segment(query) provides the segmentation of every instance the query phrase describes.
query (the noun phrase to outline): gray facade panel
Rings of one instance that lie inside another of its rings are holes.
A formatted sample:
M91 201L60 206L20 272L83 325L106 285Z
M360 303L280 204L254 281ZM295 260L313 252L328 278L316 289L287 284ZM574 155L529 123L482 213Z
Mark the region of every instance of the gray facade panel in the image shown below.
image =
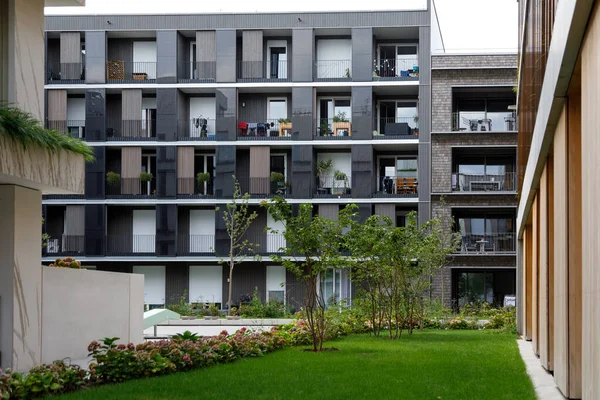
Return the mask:
M234 187L232 175L236 174L236 147L228 145L226 146L217 146L216 151L216 170L215 193L217 197L232 197Z
M216 105L216 136L217 140L236 140L237 134L237 107L238 103L237 98L237 89L233 88L220 88L215 91L216 97L215 101Z
M104 141L106 132L106 109L107 105L106 98L106 89L90 89L85 91L86 106L85 111L86 125L86 141Z
M176 147L170 146L160 146L157 150L157 158L156 162L157 174L157 196L160 198L175 198L177 193L177 168L176 157L177 151Z
M156 207L156 256L176 256L177 225L177 206L174 204L158 204Z
M175 30L169 30L167 31L157 31L156 35L157 47L157 56L156 77L158 83L176 83L178 75L178 32Z
M313 69L315 53L314 52L314 31L310 28L304 28L300 29L292 29L292 39L293 47L291 52L292 56L291 62L292 64L292 80L296 82L309 82L313 80Z
M374 183L373 170L373 145L353 145L351 150L352 166L352 198L369 198L372 196Z
M352 28L352 81L368 81L372 79L373 67L373 32L372 28Z
M429 201L430 203L431 183L431 171L430 148L430 143L424 143L420 142L418 148L419 148L418 155L418 195L419 201L418 214L419 224L428 221L431 217L430 208Z
M235 82L236 80L237 63L236 54L236 30L232 29L227 30L217 30L215 35L216 47L216 82Z
M177 304L185 292L185 301L190 301L189 296L189 265L182 263L174 263L166 265L165 272L165 293L166 297L165 300L166 304Z
M313 185L315 184L315 176L313 170L313 148L309 145L298 145L292 147L292 172L291 176L292 188L292 193L295 198L311 198Z
M313 88L309 87L292 87L292 110L291 117L292 123L293 137L299 140L312 140L314 127L313 102L314 101ZM297 135L293 134L297 131Z
M266 298L266 265L262 263L247 262L243 267L234 268L233 272L232 289L232 306L238 306L242 297L252 296L255 291L263 302ZM226 308L226 304L229 294L229 288L228 284L229 274L229 266L223 265L223 303L222 308Z
M97 83L106 83L106 62L107 50L106 31L91 31L85 33L85 47L86 51L85 68L85 73L86 83L90 84ZM66 19L76 19L74 18L63 18Z
M177 125L178 127L179 110L182 106L178 107L180 95L179 90L174 88L158 88L156 91L156 96L157 106L156 117L157 139L160 141L172 141L177 139Z
M373 115L372 106L373 102L372 95L372 87L368 86L366 87L352 87L351 91L352 95L352 99L351 103L352 109L352 138L356 140L365 139L372 139L373 121Z

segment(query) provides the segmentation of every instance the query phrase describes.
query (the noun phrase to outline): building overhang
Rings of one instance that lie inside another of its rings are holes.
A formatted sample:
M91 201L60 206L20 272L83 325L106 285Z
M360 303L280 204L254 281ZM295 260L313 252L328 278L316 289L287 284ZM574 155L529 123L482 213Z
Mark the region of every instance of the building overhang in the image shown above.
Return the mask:
M77 6L85 6L86 2L86 0L45 0L45 6L48 7L58 7Z

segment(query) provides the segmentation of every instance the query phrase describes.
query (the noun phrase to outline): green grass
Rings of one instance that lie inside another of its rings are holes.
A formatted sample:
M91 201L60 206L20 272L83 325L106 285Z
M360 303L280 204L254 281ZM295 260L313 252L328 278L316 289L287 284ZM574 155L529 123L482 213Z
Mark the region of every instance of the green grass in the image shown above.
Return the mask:
M260 358L245 359L229 364L156 378L94 388L62 397L66 399L300 399L440 399L445 400L466 399L470 400L501 399L520 400L535 399L534 391L518 351L514 335L477 331L429 331L416 332L412 337L404 336L397 341L363 335L355 335L327 343L327 347L337 347L339 352L311 353L299 348L288 348Z

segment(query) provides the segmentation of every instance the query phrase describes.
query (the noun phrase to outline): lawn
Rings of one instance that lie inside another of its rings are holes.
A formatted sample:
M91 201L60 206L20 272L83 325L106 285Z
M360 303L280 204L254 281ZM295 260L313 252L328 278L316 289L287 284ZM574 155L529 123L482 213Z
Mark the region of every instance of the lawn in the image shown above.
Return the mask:
M318 353L306 352L297 347L278 351L260 358L244 359L228 364L155 378L99 387L61 397L61 399L237 399L415 399L522 400L535 399L534 391L521 360L514 335L484 331L449 331L428 330L416 332L412 337L405 335L397 341L363 335L354 335L326 343L327 347L335 347L341 351Z

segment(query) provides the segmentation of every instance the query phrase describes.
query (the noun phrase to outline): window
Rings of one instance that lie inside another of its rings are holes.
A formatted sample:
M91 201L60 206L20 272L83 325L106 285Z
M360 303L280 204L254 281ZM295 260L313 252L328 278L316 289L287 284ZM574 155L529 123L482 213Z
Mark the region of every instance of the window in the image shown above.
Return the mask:
M508 155L504 156L500 155L494 156L461 156L455 158L453 167L454 173L452 184L452 189L462 191L486 191L501 190L506 191L515 190L514 163L514 156Z
M452 91L454 96L453 109L454 113L453 130L466 131L494 131L498 132L507 131L516 131L516 117L514 109L516 101L509 88L502 87L493 89L487 88L456 88Z
M455 269L452 277L453 285L453 301L456 307L461 308L468 304L479 302L485 302L497 307L504 306L504 300L506 296L514 296L516 288L516 275L514 269L498 270L500 269L484 270Z
M325 119L332 120L336 117L350 121L351 119L351 99L340 98L334 99L330 98L328 99L319 99L319 119Z

